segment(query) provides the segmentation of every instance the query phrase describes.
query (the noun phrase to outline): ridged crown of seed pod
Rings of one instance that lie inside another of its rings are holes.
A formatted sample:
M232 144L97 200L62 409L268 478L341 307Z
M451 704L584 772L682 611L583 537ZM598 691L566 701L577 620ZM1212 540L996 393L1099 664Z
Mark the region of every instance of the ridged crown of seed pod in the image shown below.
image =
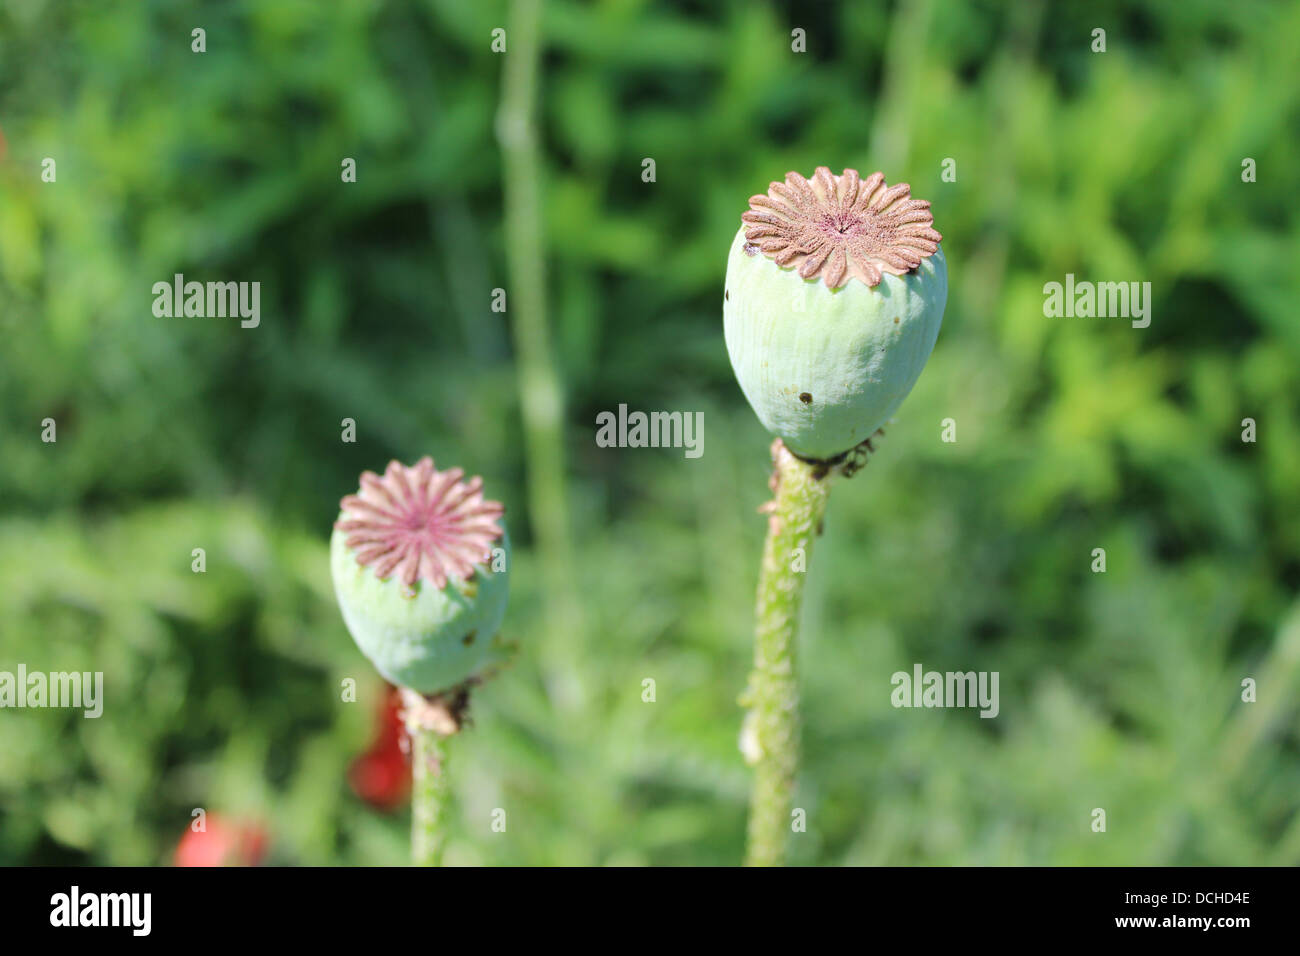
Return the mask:
M936 341L946 300L946 264L928 202L912 198L908 184L888 186L881 172L862 178L851 168L837 176L819 166L811 180L794 171L751 200L730 252L724 296L724 331L731 362L743 391L762 423L794 452L809 459L830 459L867 440L893 413L913 387Z
M449 689L502 660L502 646L496 638L507 599L509 542L503 522L504 506L484 497L480 477L464 481L463 469L437 470L429 456L410 467L391 461L382 477L372 472L362 473L359 492L344 497L331 541L331 572L344 620L360 649L389 681L427 694Z

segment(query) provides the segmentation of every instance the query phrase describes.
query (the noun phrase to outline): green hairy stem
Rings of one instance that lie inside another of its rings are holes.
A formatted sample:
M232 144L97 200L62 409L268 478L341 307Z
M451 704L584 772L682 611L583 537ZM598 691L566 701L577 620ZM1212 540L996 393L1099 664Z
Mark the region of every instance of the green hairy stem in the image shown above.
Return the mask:
M424 728L413 737L412 851L414 864L418 866L440 866L443 845L442 824L449 795L449 789L446 772L447 740L435 731Z
M446 699L438 697L429 698L405 688L402 692L406 730L411 743L412 773L412 859L415 866L440 866L445 840L446 817L450 798L450 790L447 763L450 738L458 732L460 720L455 708L449 708Z
M799 756L798 689L795 646L808 560L814 538L819 534L830 490L831 470L825 465L809 463L794 456L779 439L772 444L774 500L766 507L770 524L763 554L758 593L754 668L742 702L748 709L740 748L755 771L748 831L747 866L775 866L784 864L787 837L790 832L792 801Z

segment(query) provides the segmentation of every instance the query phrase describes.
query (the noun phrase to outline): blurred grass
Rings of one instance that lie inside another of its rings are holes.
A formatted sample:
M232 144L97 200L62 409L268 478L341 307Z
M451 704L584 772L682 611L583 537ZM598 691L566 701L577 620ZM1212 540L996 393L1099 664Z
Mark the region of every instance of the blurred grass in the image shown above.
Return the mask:
M105 716L95 722L61 711L0 713L0 863L165 863L195 807L267 820L277 863L404 863L405 817L367 810L347 789L345 767L368 743L380 687L337 616L325 561L328 526L360 470L428 453L480 475L506 506L517 549L506 635L523 646L517 665L477 695L474 730L458 742L451 863L734 863L740 859L748 778L736 749L766 491L767 440L734 385L720 338L720 293L726 249L747 198L790 168L880 168L932 201L952 273L948 311L935 355L869 468L837 489L811 575L803 642L806 762L798 801L810 823L792 850L801 863L1300 864L1297 626L1300 594L1300 244L1291 172L1300 132L1297 3L1046 4L547 1L539 104L543 228L582 621L571 629L544 628L557 600L534 544L508 314L491 312L492 288L508 286L497 120L503 65L489 34L508 20L504 2L55 3L20 0L0 14L0 434L0 668L104 670ZM152 317L150 286L172 275L262 281L262 326ZM1001 716L890 708L890 675L919 661L930 669L1000 671ZM1153 324L1043 318L1041 285L1065 275L1153 283ZM705 411L705 454L595 447L595 413L630 408ZM342 157L358 159L358 183L339 183ZM39 181L42 157L58 158L58 183ZM1108 573L1089 573L1093 547L1107 548ZM1258 680L1259 703L1240 703L1242 678ZM1258 421L1259 443L1239 442L1242 418ZM192 27L207 29L207 54L189 52ZM958 442L938 441L944 417L958 419ZM1108 833L1090 832L1092 808L1107 809ZM44 417L58 420L58 443L39 441ZM807 54L790 53L792 28L807 30ZM190 572L192 548L207 549L207 574ZM1108 53L1089 52L1095 26L1107 29ZM357 420L357 444L339 441L343 417ZM361 685L358 704L339 700L346 677ZM1258 183L1240 182L1245 156L1258 162ZM491 832L494 807L508 810L507 833Z

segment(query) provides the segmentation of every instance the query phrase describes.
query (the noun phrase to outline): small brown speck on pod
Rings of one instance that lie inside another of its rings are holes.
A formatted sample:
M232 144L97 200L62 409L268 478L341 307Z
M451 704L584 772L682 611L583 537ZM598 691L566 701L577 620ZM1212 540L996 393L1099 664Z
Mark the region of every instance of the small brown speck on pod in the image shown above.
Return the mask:
M893 321L895 325L896 324L899 324L900 320L900 317L895 317Z
M724 300L729 301L729 290L725 291L724 292Z
M810 404L812 400L812 396L809 392L804 392L799 395L800 401L804 404Z
M463 645L467 646L471 646L474 642L476 638L476 631L470 631L462 640Z

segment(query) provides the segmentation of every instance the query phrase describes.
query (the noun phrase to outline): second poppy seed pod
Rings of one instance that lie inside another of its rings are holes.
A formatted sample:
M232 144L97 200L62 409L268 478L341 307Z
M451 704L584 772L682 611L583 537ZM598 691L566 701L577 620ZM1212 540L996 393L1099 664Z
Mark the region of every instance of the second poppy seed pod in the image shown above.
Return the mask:
M479 477L463 483L461 468L439 472L427 456L410 468L392 461L382 477L365 471L358 493L344 498L331 540L331 573L344 620L359 648L386 679L426 695L446 691L500 663L504 656L497 635L507 605L509 544L499 503L484 499Z
M837 176L820 166L811 181L794 172L752 200L730 250L724 297L724 332L731 362L741 388L763 425L802 458L825 460L847 451L869 438L892 415L915 384L937 339L947 296L946 265L928 203L912 199L906 183L888 188L880 172L862 180L852 168Z

